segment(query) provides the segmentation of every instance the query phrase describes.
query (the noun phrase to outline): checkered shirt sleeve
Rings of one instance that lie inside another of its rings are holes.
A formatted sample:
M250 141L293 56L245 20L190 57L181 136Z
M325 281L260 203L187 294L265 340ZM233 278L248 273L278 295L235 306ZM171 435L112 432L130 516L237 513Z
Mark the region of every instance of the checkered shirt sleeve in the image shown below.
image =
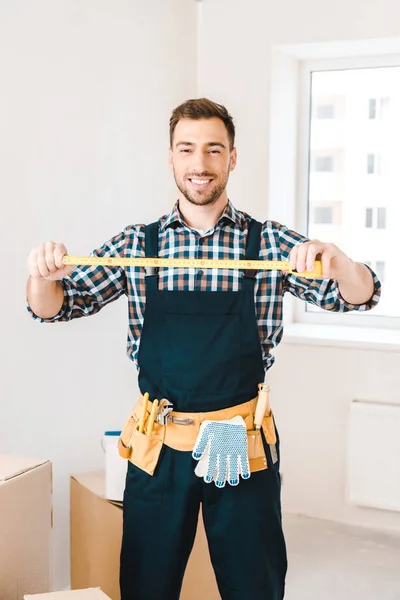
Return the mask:
M110 267L84 266L75 268L72 273L61 281L64 291L64 301L60 312L52 318L44 319L34 315L28 305L32 317L42 322L68 321L72 319L95 314L106 305L124 295L127 297L129 317L127 341L127 355L138 367L138 354L145 313L145 269L138 267ZM258 271L255 289L255 304L258 328L265 370L273 364L274 358L271 351L281 340L283 329L282 302L286 292L326 310L341 312L355 310L368 311L377 304L380 294L380 284L376 275L372 272L375 288L374 295L367 303L360 305L349 304L341 296L336 282L332 280L311 280L278 271ZM225 259L231 260L244 258L250 217L246 213L238 211L229 203L217 224L211 229L201 234L184 222L176 204L172 212L159 220L159 257L174 258ZM244 271L232 269L186 269L166 267L159 269L159 289L174 291L237 291L241 289ZM262 227L260 259L271 260L288 260L290 252L294 245L307 241L307 238L274 221L266 221ZM144 257L145 225L131 225L92 252L91 256L122 257Z
M303 278L292 274L287 274L284 280L283 291L288 292L300 299L315 305L325 310L344 313L351 311L367 311L371 309L378 303L381 290L381 286L376 274L368 267L372 275L374 282L374 293L370 300L362 304L353 304L346 301L340 294L338 283L334 280L312 279ZM283 226L279 226L280 233L279 237L280 241L281 260L288 260L291 250L295 245L309 241L307 238Z

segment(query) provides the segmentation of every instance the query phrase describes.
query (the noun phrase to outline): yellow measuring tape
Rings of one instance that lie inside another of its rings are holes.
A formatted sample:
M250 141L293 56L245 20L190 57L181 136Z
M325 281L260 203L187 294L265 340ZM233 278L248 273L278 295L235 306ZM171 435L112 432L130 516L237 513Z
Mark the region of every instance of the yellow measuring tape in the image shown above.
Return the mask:
M63 264L68 265L83 266L87 265L92 266L112 266L153 267L197 268L212 269L231 269L272 270L282 270L305 278L316 279L322 279L322 265L321 261L315 261L313 272L305 271L300 273L291 269L288 261L260 260L231 260L209 259L181 259L159 258L134 258L112 257L72 256L67 255L63 257Z

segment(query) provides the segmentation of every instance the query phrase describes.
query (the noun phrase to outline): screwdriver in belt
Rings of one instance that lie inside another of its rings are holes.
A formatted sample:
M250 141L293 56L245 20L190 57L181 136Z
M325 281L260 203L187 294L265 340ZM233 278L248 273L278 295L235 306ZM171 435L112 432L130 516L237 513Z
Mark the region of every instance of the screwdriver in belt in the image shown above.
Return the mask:
M158 406L159 402L156 398L153 402L151 411L148 423L146 433L149 437L152 433L154 423L156 414L158 410Z
M143 397L143 401L142 412L139 424L139 433L144 433L145 418L146 420L148 402L149 400L149 394L150 393L146 392Z

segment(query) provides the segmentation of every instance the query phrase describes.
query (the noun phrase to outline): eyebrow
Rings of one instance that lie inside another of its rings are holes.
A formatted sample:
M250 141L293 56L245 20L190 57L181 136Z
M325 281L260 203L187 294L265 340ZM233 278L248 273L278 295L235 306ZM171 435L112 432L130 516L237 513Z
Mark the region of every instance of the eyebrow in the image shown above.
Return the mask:
M225 149L226 147L223 143L219 142L208 142L206 145L209 147L214 147L216 146ZM195 145L191 142L181 141L176 144L176 147L183 146L193 146Z

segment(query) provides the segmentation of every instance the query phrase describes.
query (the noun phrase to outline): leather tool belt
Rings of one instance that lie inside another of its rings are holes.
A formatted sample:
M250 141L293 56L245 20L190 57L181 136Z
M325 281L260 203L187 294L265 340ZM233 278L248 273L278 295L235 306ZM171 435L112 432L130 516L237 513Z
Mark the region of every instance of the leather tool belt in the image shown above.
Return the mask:
M145 422L149 420L152 410L152 402L146 402L145 415L143 415L144 397L141 396L132 411L121 433L118 443L118 449L120 456L131 461L135 465L152 476L155 471L163 444L179 451L192 451L200 429L200 424L206 420L227 420L240 415L246 423L248 438L248 453L251 472L268 469L267 460L261 434L261 429L254 429L254 416L258 398L257 397L245 403L232 407L216 411L191 413L169 412L168 417L158 418L161 414L155 418L150 435L140 431L139 422L144 416ZM276 458L275 446L276 442L276 436L272 410L263 418L262 427L267 443L275 450L270 454Z

